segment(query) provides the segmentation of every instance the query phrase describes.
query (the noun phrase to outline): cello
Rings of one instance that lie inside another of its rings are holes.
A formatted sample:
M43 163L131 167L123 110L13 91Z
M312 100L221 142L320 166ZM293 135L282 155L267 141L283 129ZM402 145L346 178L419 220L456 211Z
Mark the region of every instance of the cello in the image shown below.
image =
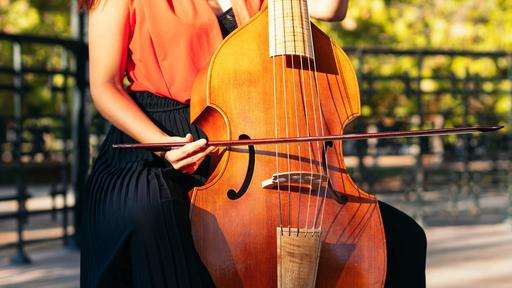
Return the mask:
M355 140L357 136L343 135L343 128L360 114L360 95L355 72L346 54L309 20L306 0L269 0L267 7L251 18L249 22L231 33L220 45L207 68L199 73L194 85L190 106L191 121L202 129L208 137L208 144L220 147L211 154L209 177L205 184L190 191L190 216L195 247L218 287L383 287L386 273L386 245L382 221L376 197L360 189L348 175L343 158L341 140ZM123 148L170 149L183 143L160 144L116 145ZM464 130L434 131L440 133L490 131L498 127L477 127ZM358 139L403 136L394 134L360 135ZM413 135L430 135L425 131Z
M215 165L207 184L190 192L192 232L196 248L218 287L315 287L383 287L386 268L386 252L384 231L376 198L358 188L346 172L342 157L341 142L320 142L305 142L238 147L224 147L213 155ZM208 69L199 74L194 86L190 104L190 117L208 136L208 141L265 138L335 135L341 134L345 125L360 113L359 91L354 71L347 56L322 32L309 21L306 1L270 0L268 6L228 36L213 55Z

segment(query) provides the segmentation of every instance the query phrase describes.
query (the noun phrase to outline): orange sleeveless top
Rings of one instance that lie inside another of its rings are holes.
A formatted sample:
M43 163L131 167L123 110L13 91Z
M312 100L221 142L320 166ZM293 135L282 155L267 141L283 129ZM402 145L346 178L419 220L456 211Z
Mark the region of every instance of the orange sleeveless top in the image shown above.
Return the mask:
M216 15L205 0L129 0L130 4L130 35L126 73L129 82L128 91L148 91L163 97L169 97L185 104L189 102L194 79L199 71L207 66L213 53L223 39ZM264 0L232 0L233 11L239 26L260 10L263 5Z

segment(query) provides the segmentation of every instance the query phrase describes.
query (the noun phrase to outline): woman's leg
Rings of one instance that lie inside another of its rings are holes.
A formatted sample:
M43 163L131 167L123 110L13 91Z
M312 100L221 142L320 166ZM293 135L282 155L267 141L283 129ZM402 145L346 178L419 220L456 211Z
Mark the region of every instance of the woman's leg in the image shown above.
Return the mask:
M427 242L424 230L418 225L414 219L397 209L379 200L379 204L385 230L387 246L387 271L385 287L411 287L418 288L425 287L425 274L426 252Z

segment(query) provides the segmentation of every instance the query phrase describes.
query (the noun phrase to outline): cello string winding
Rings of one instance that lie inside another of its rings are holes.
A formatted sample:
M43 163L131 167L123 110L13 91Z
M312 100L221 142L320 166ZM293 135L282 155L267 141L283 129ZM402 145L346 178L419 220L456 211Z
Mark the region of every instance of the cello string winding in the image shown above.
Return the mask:
M317 90L316 83L311 76L315 77L315 71L312 70L311 64L311 60L309 58L308 60L309 81L310 87L310 95L311 99L310 99L313 110L313 119L315 132L315 136L318 136L319 134L316 104L315 98L316 90ZM316 201L315 208L313 212L315 216L312 222L311 230L313 231L316 227L317 215L319 200L320 192L322 183L323 182L319 181L318 186L316 193ZM321 170L318 163L321 163L321 159L317 160L315 159L316 164L315 164L317 172L321 174ZM318 142L316 142L317 150L317 154L319 157L322 153L320 146ZM315 61L314 46L313 49L313 61ZM307 14L309 20L309 11ZM309 40L312 41L312 39Z
M295 110L296 133L297 137L301 136L299 125L298 115L299 113L297 96L295 92L295 73L293 73L293 77L292 84L294 88L293 90L293 94ZM300 219L301 205L302 185L299 185L298 190L298 201L297 205L298 209L297 214L297 236L300 232ZM297 150L299 157L298 156L299 170L299 176L302 181L302 156L301 143L297 143ZM292 67L295 68L294 63L293 56L292 59ZM300 77L299 80L300 82Z
M330 181L330 176L328 168L326 144L322 141L322 148L323 153L317 153L321 157L320 162L320 166L323 165L325 166L321 169L324 169L326 173L326 185L323 185L323 178L320 179L318 188L316 205L315 206L315 219L313 225L313 229L316 227L318 214L318 203L320 199L321 190L323 189L322 206L322 216L325 206L326 195L328 184ZM320 131L322 135L325 135L324 127L325 123L323 116L319 93L317 74L317 67L316 56L313 38L312 37L312 30L309 12L307 9L307 16L310 33L310 39L313 67L313 76L314 80L315 94L317 99L318 115L320 123ZM315 130L316 128L316 123L317 119L315 114ZM320 144L317 142L318 151ZM319 227L322 228L322 223L320 223ZM313 107L315 112L317 108ZM318 130L316 130L317 136L318 134ZM308 60L308 65L310 62ZM315 97L312 95L313 99ZM323 216L321 218L323 221Z
M342 94L340 89L340 92L341 98L343 102L343 106L344 106L346 110L348 106L348 112L350 115L353 114L352 106L350 105L346 105L345 101ZM348 95L347 85L346 85L344 77L340 80L342 81L343 93L346 95ZM322 209L320 222L320 226L322 226L323 220L325 214L324 209L325 211L325 204ZM341 174L340 177L342 183L342 187L346 187L345 181L346 181L345 177ZM342 70L338 61L338 59L335 59L335 63L338 70L342 72ZM342 151L343 147L340 143L340 152L342 155ZM357 190L359 194L361 194L360 189L361 188L357 187ZM340 87L339 82L337 86L338 88ZM327 175L330 177L330 174ZM326 165L328 166L328 162Z
M316 109L314 109L315 106L313 102L314 102L313 91L313 82L311 76L312 73L310 59L307 59L308 66L309 84L310 99L309 99L313 109L313 124L314 132L315 136L318 136L318 131L316 115ZM313 181L314 177L312 172L311 177L310 186L312 191L314 189L314 185ZM317 149L316 153L320 153L319 148L319 144L315 143L317 147ZM314 164L311 168L315 167L315 170L318 170L318 164ZM315 158L314 162L317 162L314 151L311 158ZM310 208L308 203L307 214L308 219L309 217L309 208ZM314 228L314 222L313 220L312 229L313 230ZM306 224L306 226L307 226L309 222L309 218ZM313 214L315 214L316 208L314 211L313 209ZM314 143L310 143L311 146ZM306 106L308 105L306 101ZM318 199L317 197L317 201L318 203Z
M299 120L298 113L298 106L295 83L295 70L294 55L291 56L292 76L292 82L293 92L292 90L294 101L295 119L296 133L297 137L300 137ZM300 232L300 212L301 208L300 204L301 204L302 185L299 185L298 190L297 218L297 237ZM299 157L298 161L299 165L299 176L302 180L302 161L301 144L297 142L297 150ZM294 17L292 17L292 22L294 42L294 50L296 50L295 31ZM290 1L290 5L293 15L293 3L294 2ZM291 200L289 203L291 207ZM300 77L299 80L300 82Z
M286 137L289 137L288 109L287 104L286 66L286 55L287 51L286 34L286 25L283 25L284 53L281 57L282 61L281 66L282 64L282 75L283 97L284 104L283 106L285 117L284 116L285 124L285 133ZM287 202L288 206L288 232L290 235L291 221L291 209L290 205L291 195L291 187L292 186L288 185L288 194L287 192L288 200ZM286 150L287 170L285 171L290 171L290 145L288 142L286 145ZM282 11L283 23L285 18L284 10L283 6L281 10ZM278 157L275 161L279 161ZM279 175L278 177L278 183L279 181Z
M301 56L300 61L300 75L301 93L301 97L302 103L304 110L306 125L306 129L308 137L311 137L311 133L309 119L308 107L306 99L307 91L305 86L304 73L304 68L303 59ZM308 155L307 156L309 160L309 166L310 173L309 188L307 200L307 205L305 227L306 232L307 230L307 225L309 221L309 210L311 199L313 187L313 157L312 144L311 142L307 144L308 149L307 150ZM304 25L300 25L303 32L303 43L306 43L306 34L304 30ZM304 15L304 10L301 4L300 9L302 19Z
M273 72L273 81L274 115L274 119L275 137L277 138L279 137L278 130L278 117L277 112L278 114L277 103L277 84L276 69L276 65L275 56L272 56ZM281 182L277 181L278 199L278 208L279 226L282 235L282 209L281 196L280 183ZM279 146L276 142L275 147L276 169L276 175L280 174L279 173L279 163L278 159L279 153ZM273 32L274 39L274 43L276 43L276 32L275 34L276 29L275 4L275 0L273 2L274 16L273 14L274 20L273 24L274 26L274 34ZM274 48L275 50L275 45Z

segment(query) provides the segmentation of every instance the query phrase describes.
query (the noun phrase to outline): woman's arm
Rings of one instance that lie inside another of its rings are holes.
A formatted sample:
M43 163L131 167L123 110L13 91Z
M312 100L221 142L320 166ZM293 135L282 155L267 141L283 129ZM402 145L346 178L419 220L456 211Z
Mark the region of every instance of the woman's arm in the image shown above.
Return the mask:
M137 141L143 143L158 142L187 141L192 142L182 148L173 150L165 153L166 159L177 169L187 172L193 171L211 149L204 149L205 139L193 142L190 135L184 138L168 136L152 122L124 90L123 83L127 58L129 34L128 12L129 14L128 0L109 0L100 2L94 9L89 11L89 22L88 26L89 40L89 55L90 89L94 105L102 116L122 131Z
M346 15L348 6L348 0L308 0L308 8L311 17L319 20L326 21L340 21L344 19Z

